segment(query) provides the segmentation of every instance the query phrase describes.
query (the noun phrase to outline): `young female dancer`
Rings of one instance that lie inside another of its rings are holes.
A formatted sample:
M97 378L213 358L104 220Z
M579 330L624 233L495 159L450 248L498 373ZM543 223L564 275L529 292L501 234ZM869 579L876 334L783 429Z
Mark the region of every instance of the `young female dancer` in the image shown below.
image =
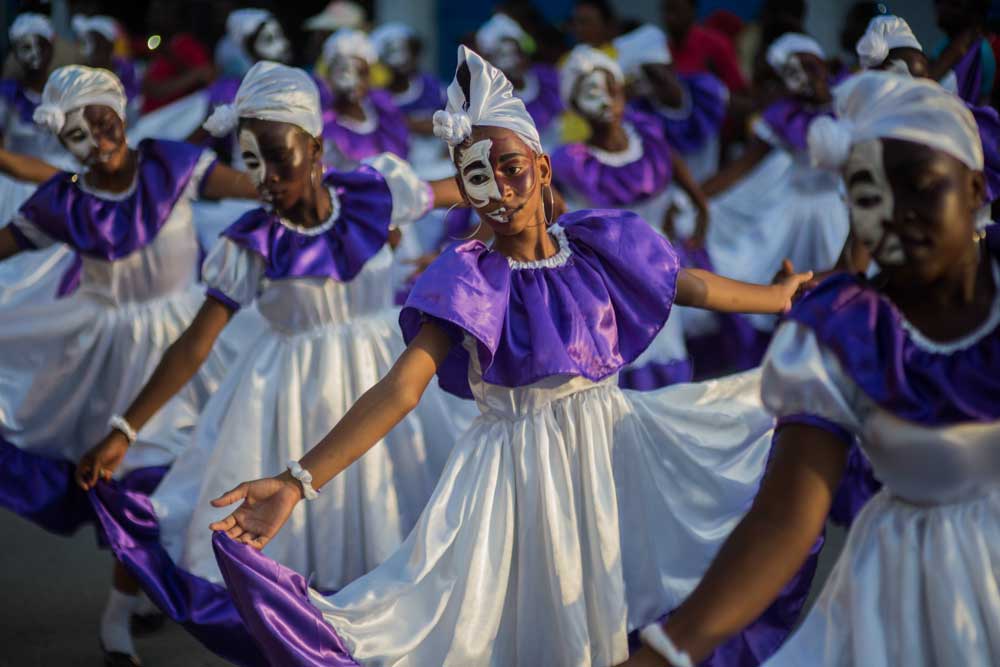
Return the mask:
M665 625L643 630L648 644L678 666L690 664L757 615L794 570L823 524L852 440L857 437L885 486L856 517L841 557L804 624L767 665L866 666L994 665L1000 660L1000 492L1000 401L1000 354L1000 237L993 226L984 235L975 231L975 215L984 197L983 158L976 123L962 101L932 82L870 71L847 81L836 93L837 125L809 142L822 163L841 162L850 200L853 231L877 260L881 272L872 279L842 273L829 278L795 306L776 334L764 365L763 398L779 419L773 462L753 507L723 547L701 584ZM636 660L635 664L663 664L662 660Z
M768 453L771 424L756 399L757 376L749 373L720 382L672 387L653 393L621 392L614 374L643 351L663 325L673 303L766 311L782 311L806 274L766 288L737 283L703 272L681 270L670 244L633 213L610 210L569 212L548 229L551 168L532 120L503 74L461 46L458 73L448 92L448 109L435 115L436 132L453 148L460 189L497 234L492 249L477 241L450 247L418 280L400 319L408 347L385 377L364 395L321 442L285 473L241 484L212 502L220 507L244 501L231 515L215 523L217 558L245 622L273 665L614 665L628 657L628 631L666 612L698 581L704 564L753 496ZM459 441L425 510L403 545L385 563L328 599L307 588L304 580L247 547L266 547L306 493L311 498L415 408L436 373L443 389L475 398L482 413Z
M432 114L445 106L445 91L441 82L434 74L419 71L419 62L421 51L421 41L412 27L400 22L390 22L381 25L371 33L371 42L379 59L388 69L391 76L387 89L391 94L393 102L407 118L410 130L421 135L432 135Z
M156 371L122 417L138 430L193 376L235 311L253 303L269 324L230 365L226 379L204 408L191 444L150 499L133 508L111 488L101 492L98 512L116 554L135 573L152 599L214 650L241 661L251 645L240 646L229 622L237 616L220 611L233 608L215 562L207 525L225 514L207 502L240 480L265 474L299 457L337 422L361 394L385 375L405 345L395 326L399 310L393 306L392 253L386 245L391 225L421 217L435 202L460 202L453 180L431 185L417 179L406 162L386 154L353 172L323 172L321 109L317 89L306 72L265 61L254 66L243 79L233 109L219 109L212 123L227 134L237 128L220 126L225 117L236 118L243 155L266 206L247 213L225 230L202 268L209 294L188 329L167 349ZM291 528L269 546L268 555L300 572L314 575L318 588L335 591L377 565L398 547L425 505L460 430L452 425L473 408L470 403L434 394L343 475L318 502L295 513ZM130 448L121 430L114 430L80 461L77 477L84 489L113 472ZM149 525L159 526L158 535L149 540Z
M82 256L82 285L71 298L0 308L0 504L55 532L70 532L92 516L82 493L71 483L73 464L113 424L138 443L124 460L118 474L148 489L187 442L199 409L222 375L223 359L216 358L153 423L137 435L116 417L148 378L158 358L193 319L199 299L197 242L191 219L190 202L199 197L256 196L248 177L217 164L212 153L184 143L148 140L132 150L125 141L124 119L126 100L122 84L109 71L72 65L54 70L45 86L35 119L54 134L85 168L79 173L60 172L36 190L8 226L0 231L0 261L26 250L64 243ZM135 653L108 621L109 616L128 616L139 600L125 591L113 591L102 624L101 640L108 651L123 654ZM122 579L116 580L120 589L128 586Z

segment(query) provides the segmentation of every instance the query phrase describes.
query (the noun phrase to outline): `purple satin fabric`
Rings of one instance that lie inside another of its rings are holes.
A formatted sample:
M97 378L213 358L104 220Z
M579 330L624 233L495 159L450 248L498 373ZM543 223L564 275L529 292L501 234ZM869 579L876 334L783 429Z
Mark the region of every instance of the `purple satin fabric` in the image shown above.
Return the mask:
M286 667L359 667L358 663L352 658L343 641L309 600L307 583L303 577L246 545L236 542L222 533L213 534L213 545L218 563L234 603L247 629L261 649L268 664Z
M550 65L540 64L535 64L530 69L537 79L539 88L538 93L533 100L525 104L526 109L534 122L539 132L545 131L551 123L561 115L565 108L559 93L559 77L558 70Z
M207 90L210 108L222 105L233 104L241 82L241 77L220 77L209 86Z
M397 103L399 110L408 116L420 116L424 117L432 115L434 111L443 109L446 103L445 89L441 81L435 76L429 73L423 72L416 75L422 84L421 94L413 100L403 103Z
M807 138L808 129L813 120L821 116L832 116L832 112L828 107L820 108L807 106L804 102L793 97L785 97L775 102L766 108L762 114L762 118L772 130L780 137L786 148L792 151L800 152L808 150Z
M984 46L984 40L977 40L953 68L957 81L958 95L966 102L974 105L979 103L982 93L982 83L983 71L981 51ZM987 42L985 48L991 48Z
M405 115L391 102L391 97L385 90L372 90L368 97L377 117L377 126L372 133L359 134L338 123L334 112L327 110L325 116L324 137L333 143L342 154L351 159L357 161L385 152L389 152L405 159L409 151L409 133Z
M665 363L651 362L640 367L627 369L621 372L619 380L619 386L625 389L641 391L651 391L674 384L691 382L693 377L693 367L691 361L678 359Z
M582 376L595 382L611 375L638 357L658 334L668 318L675 294L679 263L675 250L640 217L625 210L580 210L565 215L557 222L564 228L572 255L562 267L511 270L506 257L475 240L451 246L419 277L399 318L406 343L414 338L427 317L449 331L457 344L466 332L475 339L485 382L506 387L524 386L554 375ZM442 389L464 398L473 397L468 382L469 355L461 345L455 344L437 372Z
M690 112L683 118L669 117L661 113L648 100L640 99L632 103L632 107L639 111L656 115L662 123L665 136L671 147L683 154L689 154L700 150L709 141L719 135L726 114L729 98L728 90L718 78L708 73L677 74L680 83L686 90L691 103Z
M37 104L28 99L21 84L15 80L7 79L5 80L0 80L0 98L10 107L15 110L21 120L26 123L33 123L33 114Z
M568 144L557 149L551 156L554 177L559 190L568 192L587 201L589 206L595 208L613 208L624 207L644 201L659 194L670 185L672 175L670 147L667 142L660 122L654 116L632 111L626 114L624 121L635 129L642 142L642 156L633 162L620 166L612 166L599 161L585 143Z
M112 69L121 82L125 90L127 99L131 101L141 93L141 87L138 74L133 61L115 55L112 59Z
M117 260L152 242L173 209L192 176L204 149L182 142L147 139L138 144L139 164L135 191L123 200L102 199L77 187L74 174L60 172L44 183L19 209L19 213L51 237L68 245L82 254L108 261Z
M87 496L105 537L115 556L138 581L151 600L173 620L179 623L209 649L230 662L249 667L264 667L270 663L262 657L226 589L189 573L176 566L160 543L159 524L148 496L125 489L116 484L100 482Z
M917 346L903 327L900 313L890 301L855 276L840 274L830 277L798 302L788 314L789 318L811 329L821 343L835 354L847 374L876 404L900 418L930 426L963 422L985 422L1000 419L1000 329L993 331L971 346L948 354L931 352ZM1000 227L991 224L987 232L987 246L993 257L1000 256Z
M1000 197L1000 115L993 107L967 104L976 121L984 153L984 174L986 182L987 198L990 203Z
M379 172L370 166L362 166L351 172L328 171L323 182L335 190L340 202L340 215L330 230L314 235L303 234L281 224L276 214L260 208L247 212L223 232L222 236L259 255L266 261L265 276L272 280L306 277L328 278L343 282L351 281L362 269L365 263L387 243L392 210L392 198L387 184Z

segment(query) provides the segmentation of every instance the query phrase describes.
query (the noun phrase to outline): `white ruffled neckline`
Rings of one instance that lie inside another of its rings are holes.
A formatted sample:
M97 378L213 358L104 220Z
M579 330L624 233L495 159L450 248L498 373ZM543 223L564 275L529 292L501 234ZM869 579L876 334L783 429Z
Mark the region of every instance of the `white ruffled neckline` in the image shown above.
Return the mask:
M364 135L373 133L378 128L378 118L377 113L369 101L367 99L361 102L361 107L365 115L364 120L358 120L344 116L338 116L335 121L343 127L355 133Z
M587 150L598 162L613 167L621 167L632 163L640 159L643 155L643 144L641 138L631 123L624 123L623 127L628 139L627 147L621 151L612 152L593 146L588 145Z
M549 232L555 239L559 247L558 252L550 257L538 260L530 261L517 261L507 256L508 263L511 270L547 269L552 268L557 268L565 265L572 254L572 250L569 245L566 237L565 230L556 223L549 228Z
M297 233L307 236L317 236L331 229L340 217L340 211L341 207L338 195L332 188L327 188L331 199L331 212L327 219L318 225L309 227L297 224L285 218L279 216L279 221L281 225Z
M409 79L407 87L404 91L393 94L393 103L399 106L417 101L423 93L425 85L422 77L419 74Z

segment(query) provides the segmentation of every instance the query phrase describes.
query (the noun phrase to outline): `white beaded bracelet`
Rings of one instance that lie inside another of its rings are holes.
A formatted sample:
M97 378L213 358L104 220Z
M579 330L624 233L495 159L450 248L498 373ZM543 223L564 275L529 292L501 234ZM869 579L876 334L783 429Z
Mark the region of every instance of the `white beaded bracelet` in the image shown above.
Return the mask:
M647 646L663 657L674 667L695 667L689 655L676 647L665 632L660 623L654 623L647 626L640 631L640 637Z
M130 444L132 444L137 440L138 436L136 431L128 422L125 418L119 415L112 415L110 418L108 423L109 427L122 433L126 437Z
M304 498L309 501L316 499L319 495L318 491L312 486L312 477L311 473L303 468L297 460L289 460L287 467L292 477L298 480L302 486Z

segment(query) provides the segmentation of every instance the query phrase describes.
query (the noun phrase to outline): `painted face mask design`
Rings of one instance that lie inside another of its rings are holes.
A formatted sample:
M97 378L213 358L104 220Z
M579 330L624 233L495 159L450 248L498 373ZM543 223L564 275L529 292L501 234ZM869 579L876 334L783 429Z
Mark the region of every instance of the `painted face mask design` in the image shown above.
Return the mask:
M256 53L264 60L286 63L290 60L290 45L284 34L280 25L276 20L270 19L263 24L255 38L253 46Z
M487 139L475 143L461 153L459 168L467 195L474 206L480 208L488 205L491 200L499 201L501 196L490 161L490 154L492 147L492 141ZM486 215L496 221L505 223L509 221L506 216L507 211L504 206ZM478 166L469 167L474 164Z
M845 171L848 184L857 176L867 173L871 178L862 177L850 186L848 194L852 228L855 235L871 253L876 262L883 266L899 266L905 262L905 255L901 241L897 235L885 229L884 223L892 219L894 211L893 192L884 168L882 142L877 139L858 144L852 149Z
M239 143L245 166L253 181L260 191L261 197L265 202L270 203L273 198L266 189L261 189L265 179L266 172L264 160L256 137L249 129L242 129L239 134Z
M30 71L36 71L42 68L42 49L40 41L42 39L37 35L27 35L15 43L14 48L16 57L23 67Z
M406 67L410 62L411 56L408 42L404 39L397 39L386 44L383 56L384 63L390 68L399 69Z
M520 46L512 39L502 39L498 45L496 51L492 56L492 64L505 73L515 70L519 65L521 57L521 53Z
M583 76L579 81L574 101L586 118L605 121L611 120L612 110L612 101L607 82L607 76L602 70L595 70Z
M811 84L798 55L792 55L781 71L780 74L785 84L790 91L797 94L808 94L811 90Z
M110 156L100 156L97 152L98 147L90 126L84 115L84 108L78 108L67 114L63 129L60 134L67 148L76 159L83 164L93 164L94 162L107 160Z

